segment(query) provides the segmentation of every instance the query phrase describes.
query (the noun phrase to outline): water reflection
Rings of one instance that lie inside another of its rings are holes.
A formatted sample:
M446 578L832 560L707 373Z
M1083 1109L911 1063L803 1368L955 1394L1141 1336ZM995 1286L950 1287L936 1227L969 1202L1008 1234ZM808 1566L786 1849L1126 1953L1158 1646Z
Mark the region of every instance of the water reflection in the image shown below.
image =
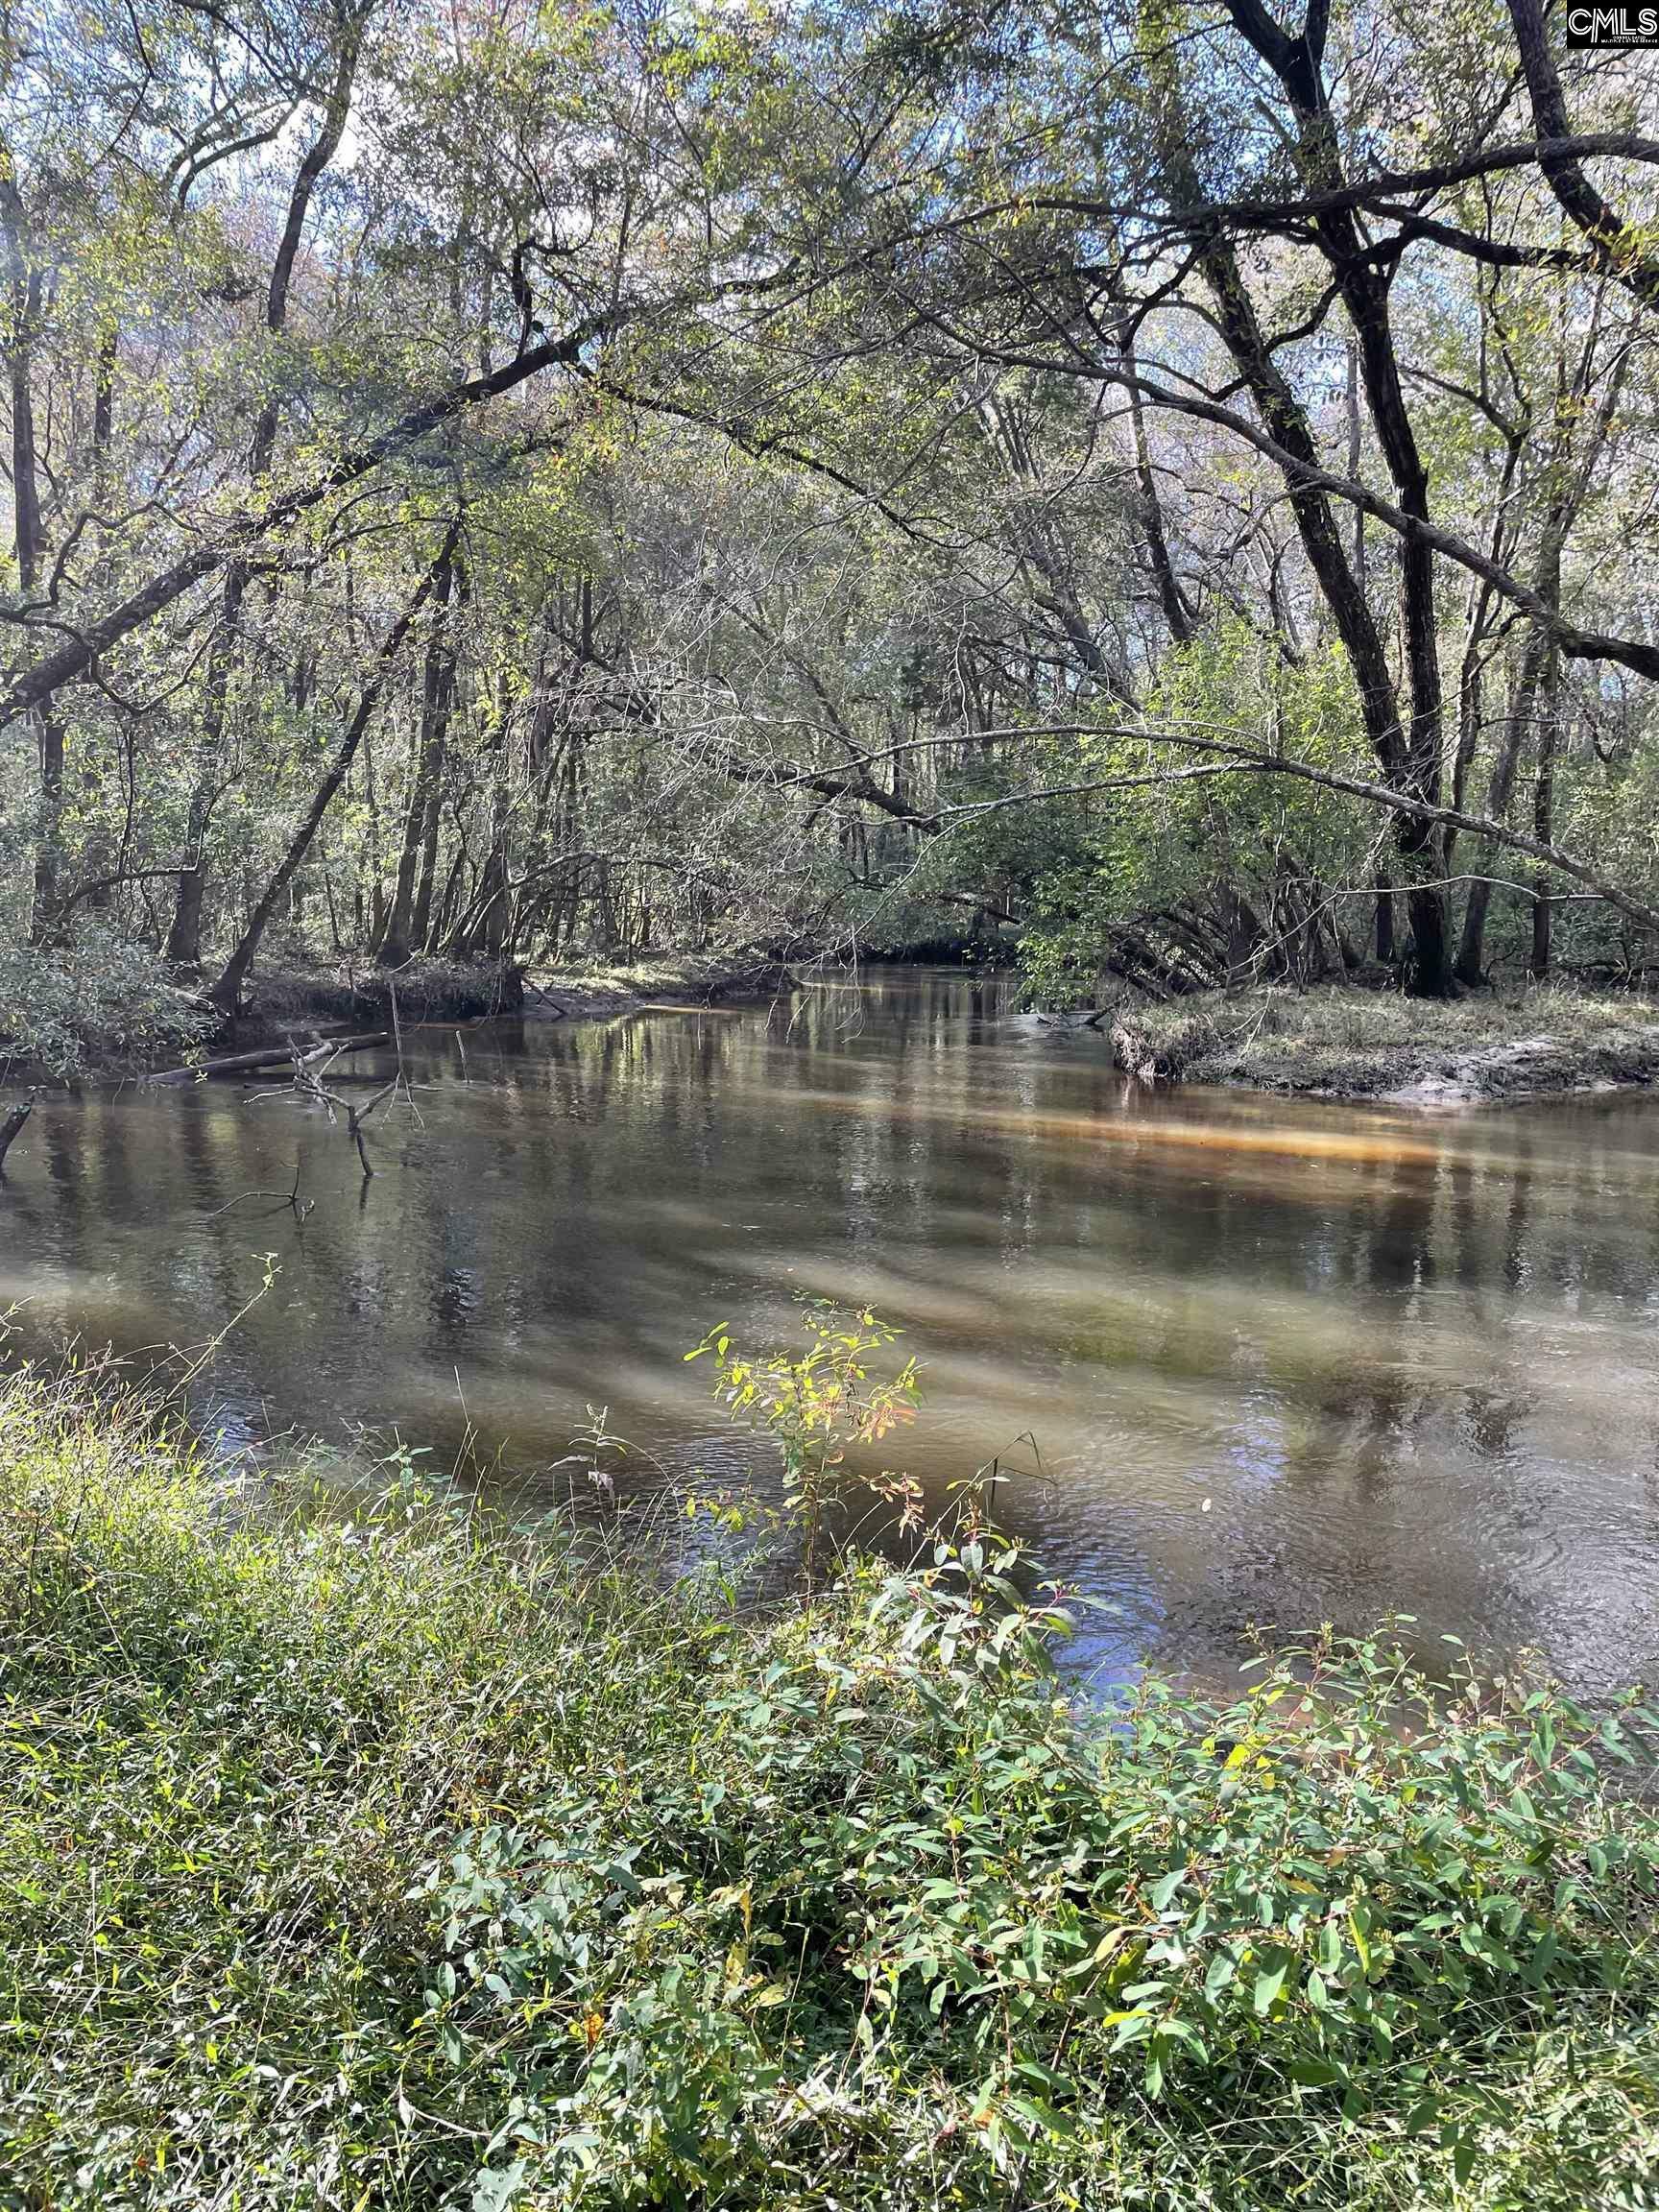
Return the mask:
M494 1029L469 1038L469 1083L447 1032L419 1036L420 1118L381 1113L367 1194L344 1131L262 1093L208 1088L44 1102L0 1198L0 1303L26 1299L29 1334L142 1346L201 1345L250 1299L274 1254L276 1284L233 1331L210 1369L218 1417L237 1436L386 1426L450 1452L469 1424L516 1475L560 1458L590 1403L674 1469L734 1479L757 1464L681 1357L714 1317L775 1337L799 1292L869 1301L905 1328L926 1367L929 1409L904 1456L936 1490L997 1452L1040 1468L1005 1490L1002 1513L1061 1572L1118 1606L1095 1645L1118 1664L1143 1653L1205 1669L1230 1660L1246 1621L1369 1623L1390 1605L1499 1649L1531 1644L1586 1688L1659 1671L1655 1212L1659 1117L1645 1097L1587 1097L1445 1121L1240 1094L1131 1093L1110 1072L1099 1039L1033 1037L996 980L892 970L831 982L782 1011L658 1012L604 1024ZM289 1189L296 1169L314 1208L304 1222L239 1193Z

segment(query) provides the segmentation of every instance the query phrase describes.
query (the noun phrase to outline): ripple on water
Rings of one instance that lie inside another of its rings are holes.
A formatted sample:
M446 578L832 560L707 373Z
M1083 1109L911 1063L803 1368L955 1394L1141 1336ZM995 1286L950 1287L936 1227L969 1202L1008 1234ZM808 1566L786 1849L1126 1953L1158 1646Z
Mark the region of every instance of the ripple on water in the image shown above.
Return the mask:
M1659 1671L1659 1112L1644 1097L1563 1099L1448 1120L1239 1094L1131 1094L1095 1038L1022 1037L995 980L909 969L836 977L771 1022L765 1011L667 1009L624 1022L498 1030L472 1043L464 1085L447 1031L412 1040L421 1118L385 1117L367 1191L344 1133L285 1101L215 1087L47 1101L0 1197L0 1297L35 1345L71 1334L126 1348L204 1344L276 1273L199 1385L237 1435L396 1429L445 1456L470 1431L515 1485L545 1483L592 1405L640 1446L623 1487L764 1478L765 1457L710 1420L703 1371L682 1358L714 1318L768 1342L788 1329L797 1294L875 1304L924 1363L926 1406L902 1453L933 1495L998 1454L1010 1473L998 1510L1051 1567L1103 1603L1082 1639L1090 1660L1121 1676L1145 1656L1205 1671L1231 1668L1245 1623L1369 1624L1390 1606L1503 1652L1528 1646L1587 1689ZM297 1167L313 1208L305 1221L246 1193L290 1188Z

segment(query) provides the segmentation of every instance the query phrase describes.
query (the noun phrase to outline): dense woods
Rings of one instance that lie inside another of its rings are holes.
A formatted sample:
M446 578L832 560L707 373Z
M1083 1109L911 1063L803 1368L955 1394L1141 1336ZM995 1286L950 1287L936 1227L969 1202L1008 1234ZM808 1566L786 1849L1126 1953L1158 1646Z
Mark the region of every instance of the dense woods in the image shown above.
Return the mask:
M271 963L555 956L645 946L797 950L1001 935L1049 997L1376 973L1434 998L1506 972L1639 970L1659 919L1652 833L1655 505L1655 75L1645 54L1570 53L1538 1L1194 6L707 10L541 9L522 0L170 0L87 12L13 0L0 16L8 521L0 747L0 1029L67 1060L70 1033L127 1037L189 1024L181 980L231 1011Z

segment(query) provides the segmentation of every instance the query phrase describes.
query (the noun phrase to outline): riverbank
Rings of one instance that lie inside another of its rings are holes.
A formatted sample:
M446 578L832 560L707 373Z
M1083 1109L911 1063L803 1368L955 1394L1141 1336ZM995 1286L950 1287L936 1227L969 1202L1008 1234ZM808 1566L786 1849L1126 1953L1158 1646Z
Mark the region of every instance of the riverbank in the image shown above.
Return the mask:
M1658 1968L1650 1936L1659 1823L1604 1776L1651 1770L1651 1726L1482 1682L1447 1705L1379 1646L1335 1647L1263 1671L1225 1712L1153 1680L1113 1716L1082 1718L1062 1697L1046 1656L1048 1617L1010 1608L994 1546L905 1576L870 1567L818 1600L756 1620L717 1576L673 1582L557 1527L517 1529L409 1481L349 1517L269 1478L236 1500L149 1417L24 1375L0 1383L0 2194L22 2204L280 2208L703 2206L705 2212L1107 2206L1550 2208L1639 2203L1659 2152Z
M595 1020L657 1006L702 1006L756 1003L787 997L798 987L787 963L760 956L664 952L615 960L599 959L552 967L534 967L524 972L524 1014L528 1020Z
M0 1104L6 1092L60 1089L141 1079L170 1067L288 1041L389 1026L395 991L400 1020L408 1025L486 1020L519 1012L523 997L520 972L509 963L418 960L390 974L371 962L262 966L235 1016L228 1018L208 1002L204 990L141 949L106 947L32 952L0 997Z
M1659 1081L1659 1000L1620 993L1596 994L1556 986L1475 994L1445 1004L1387 993L1321 986L1301 991L1265 986L1118 1008L1096 1022L1108 1030L1117 1065L1149 1081L1228 1085L1431 1108L1571 1092L1641 1087Z
M477 1021L515 1015L522 1008L523 993L521 972L510 962L417 959L391 973L369 962L300 967L272 967L256 973L245 1007L223 1030L224 1039L250 1046L321 1025L384 1026L389 1020L395 992L400 1020L409 1025Z
M252 1046L334 1027L386 1026L395 994L400 1021L409 1027L522 1018L529 1020L598 1019L656 1005L704 1005L751 1002L794 989L784 964L749 955L661 953L622 960L595 959L559 967L522 967L508 961L449 962L418 958L396 972L355 963L307 969L275 968L259 973L246 1010L222 1029L222 1042Z
M796 986L785 964L754 955L655 954L629 961L594 960L555 969L523 969L511 962L417 959L391 973L369 961L260 967L237 1014L228 1020L152 956L126 948L111 977L74 953L27 955L31 965L12 983L10 998L0 975L0 1110L33 1091L142 1079L160 1070L285 1043L390 1027L394 997L404 1026L471 1023L500 1019L597 1020L657 1005L750 1004L788 994Z
M619 959L603 956L556 966L418 959L393 973L370 965L263 972L233 1032L238 1041L257 1042L311 1023L385 1024L395 989L400 1017L409 1026L522 1017L528 1020L597 1019L652 1006L747 1003L786 993L795 988L787 966L755 954L660 952Z

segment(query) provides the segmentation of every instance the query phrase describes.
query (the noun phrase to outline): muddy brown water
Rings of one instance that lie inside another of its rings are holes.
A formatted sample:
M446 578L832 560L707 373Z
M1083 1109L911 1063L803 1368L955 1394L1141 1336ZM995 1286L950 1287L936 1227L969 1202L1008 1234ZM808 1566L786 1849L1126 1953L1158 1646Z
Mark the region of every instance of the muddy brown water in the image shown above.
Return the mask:
M1124 1087L1096 1037L1041 1035L1014 1016L1006 982L935 971L869 971L809 990L789 1010L653 1011L608 1022L471 1031L464 1071L450 1032L421 1031L410 1049L421 1118L383 1108L371 1128L377 1175L364 1190L346 1131L288 1100L221 1084L44 1101L0 1191L0 1295L31 1348L77 1337L130 1353L204 1344L276 1272L196 1383L198 1416L241 1447L305 1431L362 1457L367 1429L453 1455L468 1424L511 1482L535 1492L593 1407L644 1450L624 1483L768 1480L770 1463L710 1406L706 1368L682 1358L714 1319L759 1344L786 1339L800 1293L874 1304L924 1364L922 1420L888 1451L934 1493L998 1455L1011 1471L998 1511L1053 1569L1106 1603L1083 1643L1089 1661L1118 1674L1147 1659L1211 1674L1233 1667L1245 1623L1370 1625L1391 1608L1502 1656L1528 1647L1581 1690L1659 1678L1659 1099L1628 1094L1554 1100L1440 1118L1224 1091L1152 1095ZM289 1188L298 1162L307 1218L239 1193Z

